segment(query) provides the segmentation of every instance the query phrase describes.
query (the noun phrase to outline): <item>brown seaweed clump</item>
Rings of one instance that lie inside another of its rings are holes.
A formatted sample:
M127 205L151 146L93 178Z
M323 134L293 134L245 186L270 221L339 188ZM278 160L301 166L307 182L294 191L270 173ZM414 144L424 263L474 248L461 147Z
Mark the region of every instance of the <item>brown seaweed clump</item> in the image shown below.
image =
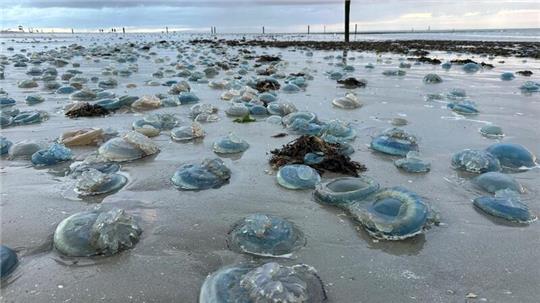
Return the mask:
M278 56L264 55L260 55L256 61L257 62L263 63L270 62L276 62L281 60Z
M341 80L337 80L337 83L342 85L345 88L351 89L365 87L367 84L368 83L364 80L359 80L353 77L351 77Z
M89 117L104 116L109 114L109 111L105 108L101 106L96 104L91 104L86 102L82 102L76 104L67 110L65 113L66 116L71 118L84 117Z
M329 143L316 136L311 136L305 135L285 145L280 149L276 149L270 152L272 156L269 162L274 169L278 169L282 166L290 164L305 164L315 169L321 174L327 171L348 175L355 176L368 169L364 165L356 161L352 161L350 157L342 154L340 143ZM304 157L309 153L323 154L324 158L320 162L313 164L304 163Z

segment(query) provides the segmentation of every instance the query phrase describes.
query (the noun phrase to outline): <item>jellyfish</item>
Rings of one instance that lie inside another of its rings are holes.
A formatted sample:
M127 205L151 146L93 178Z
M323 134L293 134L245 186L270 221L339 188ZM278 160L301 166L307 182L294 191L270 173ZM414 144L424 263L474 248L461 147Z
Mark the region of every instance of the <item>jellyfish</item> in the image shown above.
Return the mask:
M306 243L302 232L292 223L282 218L275 216L263 214L252 214L235 223L229 234L229 245L235 250L246 253L260 256L273 257L286 257Z
M371 144L371 148L375 150L386 154L400 156L406 156L408 152L413 151L418 151L417 141L416 137L399 128L392 128L385 131L380 135L372 139Z
M523 146L519 144L509 143L497 143L488 147L485 151L497 158L503 168L514 170L522 170L538 166L536 156L531 153L528 149Z
M486 191L490 193L494 193L500 190L509 189L519 193L525 192L521 184L520 184L510 175L498 172L486 172L472 179L473 184Z
M465 64L464 64L462 68L466 73L474 73L480 70L481 66L479 64L470 62Z
M327 182L321 183L317 185L313 194L315 200L321 203L331 205L340 206L352 204L356 201L362 201L372 194L379 190L379 183L370 177L366 176L360 176L358 177L342 177L333 179Z
M64 132L60 138L59 141L66 146L74 146L97 145L104 141L105 135L103 129L99 128L86 128L82 129Z
M31 161L34 166L46 166L55 165L62 162L71 160L73 156L72 151L68 148L62 144L54 143L46 149L41 149L34 153L31 157Z
M479 113L479 109L478 111L477 106L474 102L467 100L458 100L453 102L452 102L447 105L448 108L457 113L465 115L474 115Z
M231 176L231 172L229 168L226 167L222 160L218 158L206 159L199 164L186 164L181 166L174 174L171 179L172 183L179 189L184 190L203 190L213 188L218 188L228 183Z
M500 138L504 137L504 133L501 127L493 125L485 125L487 126L483 126L480 130L481 135L485 137L493 139Z
M424 76L423 81L424 83L433 84L440 83L443 81L441 77L440 76L436 74L431 73Z
M303 264L295 265L290 267L281 265L274 262L270 262L257 267L251 264L224 268L208 276L201 288L199 303L206 303L258 302L263 303L277 302L286 303L320 303L326 300L326 294L321 280L313 267Z
M101 209L97 209L76 213L72 215L60 222L55 231L53 240L54 246L61 254L72 257L87 257L100 255L111 256L121 251L133 248L138 241L142 232L142 230L133 218L122 209L114 208L108 211Z
M214 142L213 147L213 151L218 154L232 154L241 153L245 151L249 148L249 144L244 140L240 138L233 133L231 133L226 136L220 138Z
M515 77L515 75L511 72L505 72L503 73L502 73L500 77L501 79L501 80L505 81L509 81L514 79Z
M7 154L10 148L13 144L13 143L6 138L2 136L0 136L0 155L4 155Z
M276 176L278 184L288 189L307 189L314 188L321 180L319 173L314 169L306 165L298 164L293 164L291 165L285 165L280 168Z
M473 205L488 214L497 217L516 223L527 224L535 221L538 218L532 214L526 204L521 201L518 193L510 189L503 189L496 192L494 197L488 196L483 196L473 200Z
M452 167L456 169L465 171L473 173L483 173L493 171L501 171L501 165L498 159L491 154L487 152L479 150L466 149L456 153L452 156L451 163Z
M177 127L172 129L171 132L171 138L176 141L180 141L184 142L194 140L199 138L203 138L205 135L205 133L203 129L201 124L197 122L193 122L192 124L185 126Z
M45 100L45 98L39 95L28 95L25 99L26 103L29 105L33 105L44 102Z
M119 162L135 160L157 153L159 151L159 147L149 138L139 133L131 131L121 137L110 139L98 148L98 153L100 157L106 160Z
M356 131L349 125L339 120L332 120L323 125L320 130L320 137L325 141L331 143L337 143L354 140L356 137Z
M115 192L122 188L127 182L127 178L125 176L118 174L110 174L104 173L96 169L90 168L81 173L77 181L76 187L76 191L79 195L83 196L100 195Z
M138 110L149 110L159 108L161 105L161 101L158 97L154 96L150 96L146 95L141 97L131 104L131 108Z
M18 265L19 261L16 252L7 246L3 245L0 245L0 278L4 278L8 276L15 270Z

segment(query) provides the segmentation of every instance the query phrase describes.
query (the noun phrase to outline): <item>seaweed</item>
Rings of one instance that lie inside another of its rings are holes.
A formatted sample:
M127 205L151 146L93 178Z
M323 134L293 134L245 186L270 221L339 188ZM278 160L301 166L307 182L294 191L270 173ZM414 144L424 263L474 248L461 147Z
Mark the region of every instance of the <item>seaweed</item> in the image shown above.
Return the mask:
M68 110L65 114L68 117L72 118L83 117L87 117L104 116L109 114L109 111L105 108L101 106L96 104L92 104L85 102L77 104Z
M337 83L342 85L342 87L350 89L358 88L367 86L367 82L364 80L359 80L353 77L351 77L341 80L337 80Z
M276 149L270 152L272 155L269 162L273 169L277 169L284 165L293 164L305 164L315 169L321 174L327 171L354 176L358 176L360 172L367 170L366 166L356 161L352 161L350 157L341 153L341 145L338 143L329 143L316 136L311 136L305 135L285 145L280 149ZM307 153L320 153L324 154L324 158L321 162L312 164L304 163L304 159Z
M244 117L234 119L233 122L240 123L245 123L256 122L256 119L252 118L249 114L247 114L243 116Z

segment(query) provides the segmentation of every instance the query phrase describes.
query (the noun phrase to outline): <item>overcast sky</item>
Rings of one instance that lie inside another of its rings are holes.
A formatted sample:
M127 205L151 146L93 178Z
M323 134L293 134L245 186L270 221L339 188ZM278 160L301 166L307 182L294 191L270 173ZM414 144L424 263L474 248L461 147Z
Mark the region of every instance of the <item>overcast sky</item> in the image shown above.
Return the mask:
M100 28L125 27L129 31L143 31L162 30L166 25L171 30L200 31L209 31L209 26L216 26L219 32L258 32L263 24L268 32L303 32L310 23L312 31L322 31L325 24L328 31L343 31L344 0L154 0L107 0L0 0L1 10L0 20L2 29L15 29L18 25L35 28L93 30ZM427 29L428 25L433 29L506 28L540 27L540 0L403 0L351 0L351 24L357 24L360 31Z

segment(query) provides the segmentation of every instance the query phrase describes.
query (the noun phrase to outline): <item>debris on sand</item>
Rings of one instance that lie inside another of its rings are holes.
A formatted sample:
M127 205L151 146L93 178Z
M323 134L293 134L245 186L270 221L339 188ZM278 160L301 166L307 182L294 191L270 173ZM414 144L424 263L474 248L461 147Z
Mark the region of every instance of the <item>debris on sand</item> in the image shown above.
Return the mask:
M279 82L276 81L272 79L262 79L256 82L256 89L261 93L266 92L272 90L279 90L281 86L280 86Z
M280 133L273 135L270 137L276 138L280 138L284 137L288 135L287 133Z
M277 56L265 55L260 55L256 61L257 62L263 63L268 62L274 62L281 61L281 59Z
M272 156L269 162L274 169L277 169L284 165L293 164L305 164L315 169L321 174L326 171L341 173L347 175L355 176L368 169L362 164L351 160L350 157L343 154L340 143L327 143L319 137L304 135L278 149L271 151ZM309 164L304 162L307 154L314 154L323 156L317 163L310 162Z
M528 77L532 75L533 73L532 71L528 70L523 70L521 71L517 71L516 74L520 74L519 75Z
M337 83L341 84L343 88L352 89L361 87L365 87L367 84L368 83L364 80L359 80L353 77L351 77L341 80L337 80Z
M442 63L441 60L440 60L436 58L432 58L421 56L423 57L415 58L410 58L410 59L421 63L425 63L429 64L438 65Z
M247 114L243 116L244 117L234 119L233 122L240 123L245 123L256 122L256 119L252 118L249 114Z
M104 116L109 114L109 111L105 108L101 106L96 104L91 104L86 102L82 102L76 104L68 109L65 113L66 116L71 118L84 117L89 117Z

